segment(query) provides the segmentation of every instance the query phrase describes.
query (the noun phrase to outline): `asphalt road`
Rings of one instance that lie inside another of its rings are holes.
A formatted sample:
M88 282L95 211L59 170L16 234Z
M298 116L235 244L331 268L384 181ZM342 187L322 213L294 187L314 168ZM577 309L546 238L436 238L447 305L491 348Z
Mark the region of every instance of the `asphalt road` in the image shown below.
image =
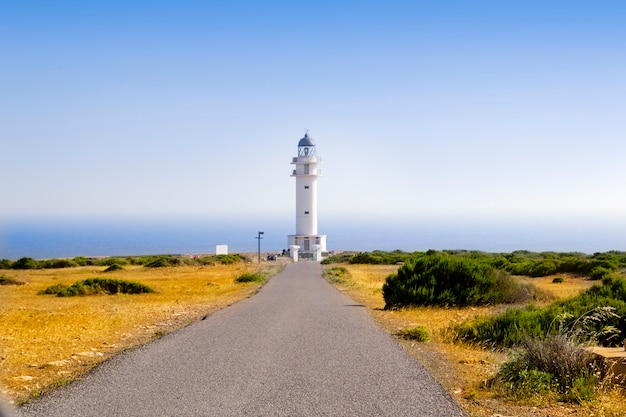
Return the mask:
M389 336L372 319L365 308L336 290L322 278L321 266L313 261L288 264L285 271L275 277L254 296L213 314L205 319L142 347L118 356L99 367L83 379L22 407L18 412L19 416L377 416L461 416L465 415L441 386Z

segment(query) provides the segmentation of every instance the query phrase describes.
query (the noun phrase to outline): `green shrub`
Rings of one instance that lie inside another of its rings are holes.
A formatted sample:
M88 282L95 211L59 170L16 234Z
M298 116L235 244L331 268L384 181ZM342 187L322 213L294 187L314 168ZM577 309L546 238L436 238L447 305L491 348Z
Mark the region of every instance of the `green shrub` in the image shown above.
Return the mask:
M361 252L351 257L348 262L351 264L379 264L392 265L402 263L415 254L398 250L390 252L376 250L372 252Z
M0 262L0 269L12 269L13 261L6 259L1 259Z
M156 268L167 267L171 266L167 259L165 258L159 258L149 262L144 265L145 268Z
M547 334L557 334L568 329L576 329L577 336L581 341L590 340L605 346L617 345L626 336L626 282L622 277L604 279L605 285L595 285L579 295L575 297L557 301L541 309L531 305L523 308L512 308L495 316L478 318L455 327L457 338L461 340L491 344L500 347L511 347L519 344L526 338L540 338Z
M539 337L546 332L552 322L553 318L542 314L542 311L532 305L524 308L511 308L502 313L495 316L484 317L480 317L471 321L456 326L456 338L460 340L466 341L483 343L497 347L511 347L519 344L523 341L525 337Z
M595 391L595 386L599 379L599 370L591 353L579 345L567 334L550 335L543 339L536 339L526 338L513 359L504 363L492 381L492 385L498 386L506 392L520 398L527 398L553 390L559 394L561 400L571 402L579 402L591 399Z
M524 359L528 364L529 368L545 372L553 375L558 384L557 390L562 393L566 392L573 387L574 381L579 378L595 375L596 371L592 354L579 345L566 334L560 334L556 335L550 335L541 340L533 339L526 339L523 345L523 355Z
M398 333L398 335L406 339L421 342L428 342L430 339L428 331L425 326L420 325L415 327L403 330Z
M551 275L557 273L557 269L558 261L551 259L549 260L543 260L534 262L532 266L528 272L527 275L531 277L541 277Z
M236 281L234 282L239 283L259 282L263 282L266 278L262 275L257 273L244 273L234 280Z
M165 256L160 256L162 257L157 257L150 261L144 264L144 267L149 268L156 268L165 267L178 266L182 263L180 259L170 256L169 257Z
M591 270L589 274L589 278L592 280L601 280L607 276L611 275L613 271L610 269L605 267L597 266Z
M88 266L95 265L95 260L92 258L87 258L82 256L78 256L72 259L72 260L76 265L81 266Z
M552 283L562 283L564 282L564 278L559 276L560 277L555 277L552 281Z
M103 271L103 272L107 273L117 271L125 269L122 266L118 264L112 264Z
M101 259L100 259L95 262L95 265L100 266L110 266L115 264L122 265L127 265L128 261L124 258L114 257L109 257Z
M43 260L38 263L38 268L51 269L60 269L64 268L75 267L79 265L69 259L49 259L47 260Z
M385 309L414 305L463 306L496 303L508 301L512 302L528 298L531 294L530 286L523 286L514 282L508 274L498 271L483 261L467 257L456 257L446 254L430 252L429 253L408 259L398 272L387 277L382 289L385 302Z
M323 272L326 279L333 283L345 283L350 276L349 271L345 267L341 266L336 266L329 268L324 268Z
M215 258L219 263L226 265L228 265L240 262L247 260L245 257L238 254L224 254L220 255L216 255Z
M350 259L349 264L385 264L385 258L379 254L375 254L368 252L363 252L355 255Z
M132 294L153 293L155 291L149 287L136 282L110 279L100 278L94 278L77 282L74 284L56 293L58 297L85 295L106 294L115 294L119 293L126 294Z
M36 260L32 258L28 257L23 257L15 261L12 265L12 269L20 269L22 270L35 269L39 266Z
M38 295L55 295L67 289L68 287L67 285L61 284L60 283L55 285L48 287L45 289L38 292Z
M600 381L598 372L581 375L574 379L570 388L563 393L562 399L567 402L577 403L579 404L583 402L592 400L596 392L596 387Z
M152 258L146 257L128 257L124 259L124 263L120 263L120 265L124 265L128 264L137 266L144 265L152 260Z
M621 267L626 267L626 253L620 252L609 252L602 254L598 253L591 256L579 253L562 253L548 252L536 253L525 251L516 251L509 254L500 254L492 258L490 262L494 267L511 273L515 275L521 275L533 277L538 277L550 275L557 273L574 273L584 275L589 274L591 270L597 267L602 267L614 272Z
M214 255L206 256L198 258L192 258L188 260L190 264L203 265L211 265L218 264L229 265L241 262L248 262L250 261L246 256L238 254L223 254L219 255Z
M495 377L489 381L489 385L506 396L516 399L527 399L536 396L544 396L554 388L553 376L546 372L535 369L530 369L524 357L518 354L517 358L503 363Z
M342 252L344 253L335 254L327 257L322 260L321 263L323 265L329 265L335 263L349 263L351 259L355 256L355 252Z
M0 286L11 285L23 285L26 283L15 278L6 276L7 275L0 275Z

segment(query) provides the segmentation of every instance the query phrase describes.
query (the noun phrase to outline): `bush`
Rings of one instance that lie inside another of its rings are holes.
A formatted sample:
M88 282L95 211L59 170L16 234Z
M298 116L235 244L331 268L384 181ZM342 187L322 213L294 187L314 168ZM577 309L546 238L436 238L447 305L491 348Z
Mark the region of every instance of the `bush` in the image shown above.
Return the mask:
M92 258L87 258L82 256L78 256L72 259L72 260L76 265L81 266L90 266L95 264L95 260Z
M150 261L143 266L149 268L157 268L164 267L177 266L181 264L180 259L173 257L168 257L162 256L164 257L158 257Z
M329 268L324 268L323 271L324 277L329 281L333 283L345 283L350 276L349 271L345 267L341 266L336 266Z
M70 286L64 289L58 284L48 288L41 293L47 294L55 294L60 297L84 295L107 294L111 295L119 293L126 294L131 294L154 293L155 291L149 287L136 282L110 279L100 278L94 278L77 282Z
M123 270L124 269L121 265L117 264L112 264L103 271L103 272L107 273L116 271Z
M584 275L589 274L591 270L597 267L601 267L613 271L626 266L626 253L620 252L608 252L603 254L599 253L590 256L579 253L562 253L548 252L536 253L525 251L516 251L509 254L501 254L491 260L491 264L497 268L511 273L515 275L521 275L534 277L538 277L550 275L557 273L574 273Z
M16 279L5 275L0 275L0 286L11 285L23 285L26 283L24 282Z
M335 263L349 263L351 259L355 256L355 252L342 252L344 253L335 254L323 259L321 262L322 265L329 265Z
M581 341L590 340L602 345L609 346L617 344L626 337L626 281L622 278L609 277L604 280L604 285L595 285L576 297L560 300L540 309L532 305L524 308L513 308L495 316L479 318L462 324L456 327L457 338L461 340L485 343L500 347L511 347L519 344L526 338L539 338L547 334L557 334L568 328L577 328L577 336Z
M248 259L238 254L223 254L221 255L216 255L215 258L219 263L226 265L228 265L240 262L245 261Z
M502 393L506 396L516 399L527 399L536 396L544 397L554 386L553 378L551 374L535 369L529 369L527 363L521 355L514 359L503 363L495 377L489 381L489 385Z
M519 397L526 398L552 390L558 392L562 400L570 402L579 402L591 399L595 391L594 387L599 380L599 370L595 364L592 354L580 346L566 334L550 335L541 340L529 338L525 339L515 358L503 365L493 380L491 384L499 385L508 393Z
M388 276L382 289L386 309L412 305L464 306L516 301L527 298L532 295L531 287L518 284L506 273L498 271L483 261L466 257L455 257L451 255L431 252L423 255L409 259L399 268L397 273Z
M95 262L95 265L100 266L110 266L116 264L121 265L125 265L128 263L126 259L122 258L114 257L110 257L106 258L100 259Z
M67 259L47 259L49 260L40 261L38 264L38 268L53 269L60 269L64 268L75 267L79 265L71 260Z
M32 258L28 257L23 257L15 261L12 265L12 269L18 269L22 270L35 269L39 266L38 265L37 261Z
M236 281L234 282L239 283L259 282L263 282L266 278L262 275L257 273L244 273L234 280Z
M249 262L249 260L246 256L238 254L224 254L220 255L215 255L207 256L199 258L189 259L189 264L204 265L211 265L218 264L229 265L234 264L240 262Z
M355 255L350 259L349 264L385 264L385 259L379 254L375 254L367 252L363 252Z
M552 283L562 283L564 282L564 278L562 277L555 277L552 281Z
M13 262L11 260L5 259L1 259L0 262L0 269L12 269Z
M38 292L38 295L55 295L60 293L68 288L68 286L63 284L56 284L56 285L48 287L45 289Z
M557 273L557 266L558 264L556 260L541 260L533 263L530 269L527 273L528 276L533 277L541 277L551 275Z
M349 264L377 264L392 265L402 263L415 254L413 254L398 250L390 252L376 250L372 252L362 252L352 256L349 260Z
M549 328L554 317L544 315L541 310L532 305L525 308L511 308L502 313L495 316L481 317L462 324L456 327L456 338L460 340L487 344L496 347L512 347L521 343L525 337L539 337L544 334Z
M589 278L592 280L601 280L606 277L611 275L612 274L612 270L605 267L604 267L599 266L592 269L589 274Z
M421 342L428 342L430 339L427 328L421 325L416 327L403 330L398 333L398 335L406 339Z

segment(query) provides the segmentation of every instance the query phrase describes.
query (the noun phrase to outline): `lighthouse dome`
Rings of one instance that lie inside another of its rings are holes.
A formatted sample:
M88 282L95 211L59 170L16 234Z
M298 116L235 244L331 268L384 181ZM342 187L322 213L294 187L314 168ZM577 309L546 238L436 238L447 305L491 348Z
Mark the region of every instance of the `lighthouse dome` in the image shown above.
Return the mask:
M298 146L300 147L302 147L307 146L305 147L315 146L315 143L311 137L310 137L307 132L304 137L299 141Z

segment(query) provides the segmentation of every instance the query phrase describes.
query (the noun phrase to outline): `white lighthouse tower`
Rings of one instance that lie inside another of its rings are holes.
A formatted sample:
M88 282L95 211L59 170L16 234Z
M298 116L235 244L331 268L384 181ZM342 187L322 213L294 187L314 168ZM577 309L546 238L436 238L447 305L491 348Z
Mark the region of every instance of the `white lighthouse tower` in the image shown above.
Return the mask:
M320 260L323 252L326 252L326 235L319 235L317 217L317 180L321 173L318 167L322 160L317 155L315 143L307 132L298 144L298 156L293 158L291 164L296 165L291 176L296 177L296 234L288 236L288 243L292 257L297 261L299 256Z

